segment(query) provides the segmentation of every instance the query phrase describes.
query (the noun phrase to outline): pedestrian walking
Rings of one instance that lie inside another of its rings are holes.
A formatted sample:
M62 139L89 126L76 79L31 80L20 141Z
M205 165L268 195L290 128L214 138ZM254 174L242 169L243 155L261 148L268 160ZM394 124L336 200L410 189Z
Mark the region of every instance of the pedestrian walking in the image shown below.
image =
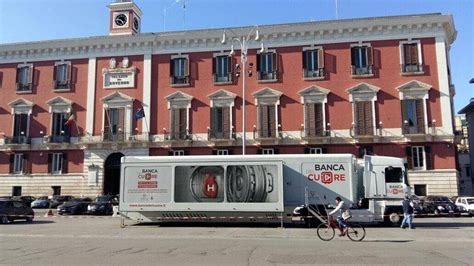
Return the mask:
M414 205L413 201L410 200L408 196L405 196L405 198L402 202L404 217L401 224L401 228L405 229L407 227L410 229L414 229L413 222L414 209Z

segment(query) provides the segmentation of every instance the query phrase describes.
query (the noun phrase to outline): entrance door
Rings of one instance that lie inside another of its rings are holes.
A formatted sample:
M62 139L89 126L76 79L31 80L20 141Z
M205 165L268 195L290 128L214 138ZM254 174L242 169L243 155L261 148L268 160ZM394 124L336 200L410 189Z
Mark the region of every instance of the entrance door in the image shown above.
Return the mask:
M121 153L111 153L105 161L104 166L104 178L103 191L104 195L115 195L119 194L120 188L120 164L121 158L125 155Z

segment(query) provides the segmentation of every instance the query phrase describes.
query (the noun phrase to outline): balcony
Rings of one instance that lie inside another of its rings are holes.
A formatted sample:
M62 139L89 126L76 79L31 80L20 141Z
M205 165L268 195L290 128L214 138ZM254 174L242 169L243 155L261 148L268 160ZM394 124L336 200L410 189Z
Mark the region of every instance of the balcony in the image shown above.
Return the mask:
M55 91L69 91L70 89L70 85L71 85L70 81L58 81L54 80L53 83L54 92Z
M301 133L301 139L305 141L306 141L307 144L324 144L329 143L331 137L331 133L330 130L325 130L321 132L315 133L308 130L304 130L302 126Z
M373 66L369 65L364 67L351 66L351 74L353 78L355 78L362 77L360 78L367 77L373 77L374 75L374 73Z
M278 79L278 74L276 71L268 72L264 72L260 71L259 73L258 71L258 80L260 83L269 82L276 82Z
M304 69L303 74L303 79L306 80L321 80L325 78L325 72L324 68L322 68L313 70Z
M210 128L208 128L208 141L214 143L214 145L220 146L227 146L231 145L235 142L236 136L235 132L229 130L225 131L219 132Z
M402 75L419 75L424 74L424 66L420 64L402 64L401 67L401 71Z
M70 143L70 141L71 137L67 135L53 135L49 136L45 136L43 139L44 143Z
M190 84L190 76L171 76L170 79L170 83L172 87L182 87L189 86Z
M218 85L225 84L232 84L233 80L232 79L232 75L228 74L230 75L223 76L219 76L215 74L214 73L213 78L214 84Z

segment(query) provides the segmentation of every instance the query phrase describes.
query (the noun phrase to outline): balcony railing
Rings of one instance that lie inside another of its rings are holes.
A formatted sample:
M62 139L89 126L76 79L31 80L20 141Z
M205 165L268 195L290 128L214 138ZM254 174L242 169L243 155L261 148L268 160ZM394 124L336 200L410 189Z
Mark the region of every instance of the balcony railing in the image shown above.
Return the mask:
M180 140L192 140L192 136L189 130L182 130L184 131L173 132L175 131L169 132L164 132L165 141L166 140L171 140L175 141Z
M13 136L11 137L5 137L5 143L8 144L29 144L31 143L31 139L29 137L25 136Z
M216 131L217 130L208 129L208 140L228 140L235 139L235 132L228 130L220 132Z
M356 125L352 125L350 129L350 135L353 137L371 137L375 135L374 128L372 127L360 127Z
M49 136L49 142L54 143L69 143L71 138L70 136L64 135L51 135L53 136Z
M116 141L123 142L125 139L125 133L123 132L117 132L115 133L104 131L102 140L105 141Z
M71 85L70 81L60 81L54 80L53 83L54 90L68 90L70 89L70 85Z
M173 85L180 85L184 86L185 85L189 85L190 83L190 77L188 76L171 76L170 79L170 83Z
M324 78L325 74L325 72L324 68L322 68L313 70L304 69L303 73L303 77L306 79L320 78Z
M219 76L215 74L213 76L214 83L231 83L232 81L232 75L229 74L224 76Z
M259 73L258 71L258 80L261 81L273 81L277 80L277 73L276 71L268 72L264 72L260 71Z
M426 130L425 131L424 125L422 129L418 127L412 126L411 126L407 123L403 123L401 126L402 130L402 134L404 135L413 134L425 134Z
M373 69L373 68L371 65L363 67L351 66L351 72L352 76L361 76L372 75L374 74Z
M420 64L402 64L401 67L401 72L405 74L416 73L423 73L424 71L424 66Z
M30 83L24 84L20 83L16 83L16 91L19 92L30 92L32 89L32 84Z

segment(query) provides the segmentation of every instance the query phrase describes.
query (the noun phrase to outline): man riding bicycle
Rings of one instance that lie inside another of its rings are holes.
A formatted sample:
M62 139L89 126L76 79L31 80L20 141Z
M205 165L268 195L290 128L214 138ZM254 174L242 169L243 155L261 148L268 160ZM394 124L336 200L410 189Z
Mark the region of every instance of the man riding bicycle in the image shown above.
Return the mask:
M337 223L338 223L338 227L341 233L339 236L344 236L346 233L347 229L347 225L345 221L349 219L351 216L349 210L349 209L342 199L339 196L335 198L335 199L337 206L334 210L329 213L330 216L334 214L339 211L339 214L336 219Z

